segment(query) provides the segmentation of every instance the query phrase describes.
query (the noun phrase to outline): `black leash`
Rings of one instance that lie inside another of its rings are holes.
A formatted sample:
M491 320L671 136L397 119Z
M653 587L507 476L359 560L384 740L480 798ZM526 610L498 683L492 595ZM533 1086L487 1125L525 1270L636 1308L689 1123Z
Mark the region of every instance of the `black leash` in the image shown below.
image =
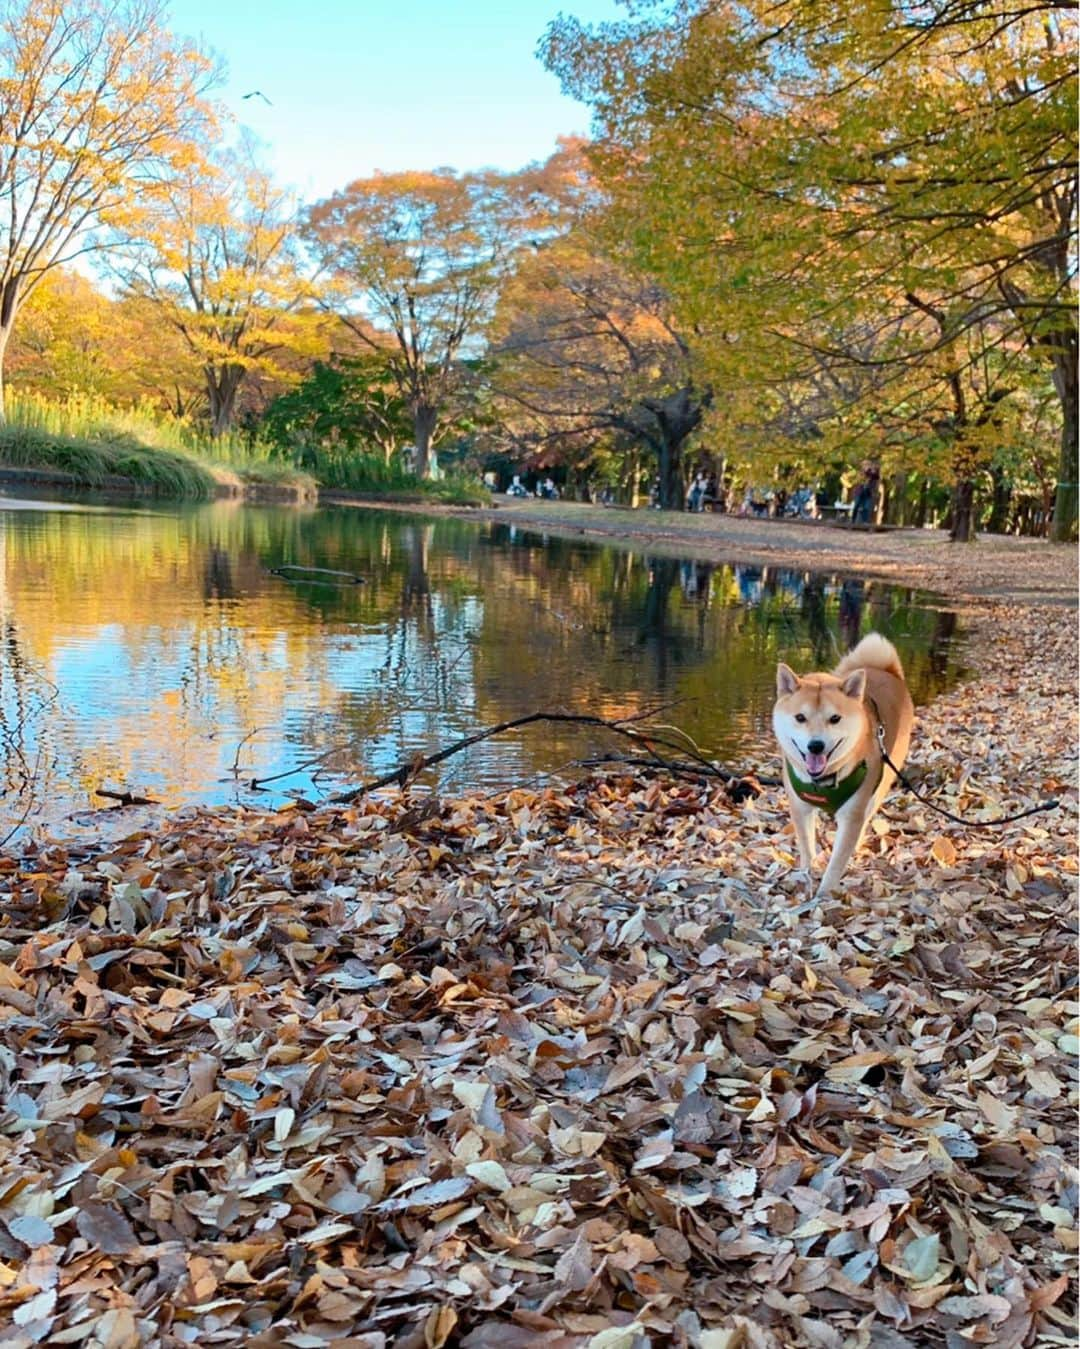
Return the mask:
M885 729L879 715L876 736L883 761L895 774L899 782L918 800L945 817L968 828L993 828L1043 812L1058 808L1061 803L1056 799L1050 799L1028 809L1015 814L988 821L974 821L965 819L944 809L919 792L905 776L898 766L891 761L885 746Z

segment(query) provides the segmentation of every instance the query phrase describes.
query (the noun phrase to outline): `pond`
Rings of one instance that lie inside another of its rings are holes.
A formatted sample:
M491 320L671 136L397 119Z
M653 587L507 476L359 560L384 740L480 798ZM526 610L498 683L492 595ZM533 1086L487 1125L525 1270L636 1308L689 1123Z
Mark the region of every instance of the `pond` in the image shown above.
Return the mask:
M621 719L671 701L662 718L686 731L709 756L746 768L770 757L769 720L778 658L800 668L827 667L863 633L876 627L897 642L919 703L957 676L956 615L933 597L906 589L782 569L694 563L469 521L346 508L306 510L221 503L173 508L0 500L0 714L6 821L18 816L27 778L35 782L32 823L96 823L100 788L146 795L169 805L247 800L273 806L295 793L310 798L382 773L484 726L535 710L562 709ZM497 737L445 762L436 781L440 790L500 789L572 772L577 760L621 748L604 732L544 726ZM274 776L266 791L251 793L245 783ZM323 568L349 575L322 575L297 568Z

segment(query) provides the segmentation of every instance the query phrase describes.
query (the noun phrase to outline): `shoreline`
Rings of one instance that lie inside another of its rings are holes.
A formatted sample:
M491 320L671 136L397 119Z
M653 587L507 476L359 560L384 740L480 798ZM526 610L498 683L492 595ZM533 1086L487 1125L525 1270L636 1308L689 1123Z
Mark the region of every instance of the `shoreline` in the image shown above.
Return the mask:
M464 503L438 501L404 489L382 496L322 487L302 469L278 479L244 478L244 471L258 472L258 464L248 471L229 465L193 460L194 464L213 479L206 484L210 494L202 497L175 492L152 482L114 473L103 473L92 480L59 468L0 465L0 487L43 487L75 493L87 493L118 498L154 499L159 501L240 500L260 504L294 504L299 506L340 505L440 514L458 510L487 509Z
M235 500L271 504L279 503L312 506L317 504L318 486L304 474L282 481L245 480L236 470L221 466L210 466L194 461L209 474L213 481L206 486L211 490L207 496L187 495L166 490L158 485L127 476L109 473L102 474L93 482L61 469L0 466L0 488L37 487L66 492L108 497L118 499L133 498L163 502L191 503L203 500Z
M583 538L653 555L723 563L774 565L795 569L864 576L931 590L969 604L999 602L1077 606L1080 577L1076 544L1051 544L1046 540L983 534L973 545L952 544L944 531L904 529L872 531L815 523L601 507L579 503L500 502L490 507L400 503L359 496L334 500L330 494L319 495L328 504L452 517L512 526L561 538Z
M999 602L1077 606L1080 581L1076 544L1053 544L1044 540L984 534L972 545L951 544L943 531L905 529L865 530L830 524L597 506L583 503L501 499L489 505L460 504L395 493L386 496L322 488L303 475L285 482L248 480L227 466L212 466L213 489L209 499L257 504L375 510L503 525L566 539L584 539L650 555L717 563L771 566L865 577L925 589L968 604ZM60 469L0 466L0 488L37 487L74 493L165 502L194 500L130 478L107 474L93 484Z

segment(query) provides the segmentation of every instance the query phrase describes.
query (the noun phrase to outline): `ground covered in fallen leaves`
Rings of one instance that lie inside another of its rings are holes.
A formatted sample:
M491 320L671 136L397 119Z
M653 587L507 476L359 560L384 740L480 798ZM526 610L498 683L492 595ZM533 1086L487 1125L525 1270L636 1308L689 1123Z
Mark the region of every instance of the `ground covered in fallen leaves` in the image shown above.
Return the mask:
M479 799L374 801L322 812L187 814L116 846L49 845L0 864L5 900L0 928L0 1343L61 1345L442 1346L753 1349L1074 1344L1076 1300L1075 688L1073 623L1059 610L995 609L978 620L979 677L921 711L912 762L946 805L979 816L1060 794L1065 808L996 831L964 832L896 793L840 898L805 912L786 815L775 791L736 805L714 786L616 775L564 788Z

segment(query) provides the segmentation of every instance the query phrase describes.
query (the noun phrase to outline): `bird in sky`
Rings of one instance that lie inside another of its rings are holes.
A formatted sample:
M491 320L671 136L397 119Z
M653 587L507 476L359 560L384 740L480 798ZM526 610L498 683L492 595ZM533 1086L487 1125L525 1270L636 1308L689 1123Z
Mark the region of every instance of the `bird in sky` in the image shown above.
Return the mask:
M254 90L242 96L243 101L255 97L259 97L269 106L273 106L272 102L259 90Z

